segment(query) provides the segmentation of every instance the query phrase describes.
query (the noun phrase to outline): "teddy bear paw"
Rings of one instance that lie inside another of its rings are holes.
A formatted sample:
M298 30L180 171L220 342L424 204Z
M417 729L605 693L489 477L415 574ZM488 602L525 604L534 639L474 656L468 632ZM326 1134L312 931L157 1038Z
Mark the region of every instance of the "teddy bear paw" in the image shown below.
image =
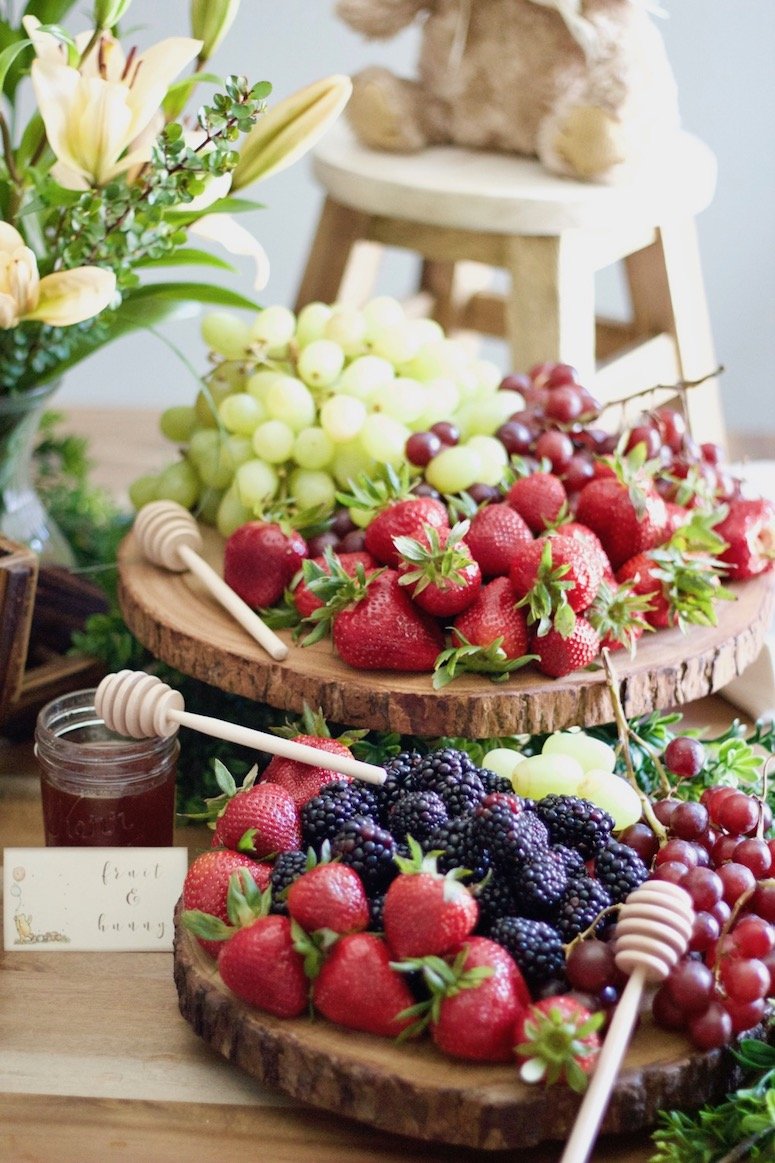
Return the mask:
M572 108L543 135L541 154L542 160L549 168L565 175L589 181L611 181L628 161L628 151L623 127L620 121L601 107L589 105L579 105Z
M364 145L378 150L396 152L417 152L429 144L417 117L417 87L415 83L400 79L386 69L374 67L365 70L353 78L353 92L347 107L347 117L358 138Z

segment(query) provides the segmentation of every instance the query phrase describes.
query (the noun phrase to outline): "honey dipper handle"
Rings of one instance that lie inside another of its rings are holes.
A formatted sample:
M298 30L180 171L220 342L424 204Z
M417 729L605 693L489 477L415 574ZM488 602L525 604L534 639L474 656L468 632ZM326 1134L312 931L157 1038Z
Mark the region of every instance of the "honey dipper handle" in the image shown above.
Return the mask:
M211 593L274 660L281 661L288 656L288 647L234 591L229 587L209 564L185 543L177 546L179 555L191 572L195 574Z
M351 756L338 755L301 743L214 718L171 708L167 713L167 717L184 726L214 737L317 767L322 767L373 784L381 785L385 778L385 771L380 767L360 761Z
M561 1159L559 1163L586 1163L607 1107L611 1092L638 1016L640 1001L645 981L645 970L639 966L633 970L617 1005L592 1076Z

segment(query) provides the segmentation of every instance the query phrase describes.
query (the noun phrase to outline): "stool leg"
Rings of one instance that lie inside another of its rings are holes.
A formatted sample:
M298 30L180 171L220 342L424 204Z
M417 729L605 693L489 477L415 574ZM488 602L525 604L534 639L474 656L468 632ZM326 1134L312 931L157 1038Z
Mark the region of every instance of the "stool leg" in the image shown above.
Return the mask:
M567 362L577 368L583 382L594 388L595 360L595 316L594 273L582 240L572 231L557 237L530 236L510 237L504 240L503 266L512 280L506 303L506 334L511 347L513 370L525 371L534 364L546 361Z
M329 303L344 301L359 304L365 302L371 294L383 249L379 244L367 241L371 219L369 215L341 205L330 198L326 198L296 299L295 311L313 301Z
M675 341L680 378L690 381L701 378L714 370L717 364L703 279L695 223L690 219L666 223L658 230L657 242L625 259L635 322L639 334L667 333ZM695 439L725 444L725 429L718 381L714 377L686 394L688 416Z

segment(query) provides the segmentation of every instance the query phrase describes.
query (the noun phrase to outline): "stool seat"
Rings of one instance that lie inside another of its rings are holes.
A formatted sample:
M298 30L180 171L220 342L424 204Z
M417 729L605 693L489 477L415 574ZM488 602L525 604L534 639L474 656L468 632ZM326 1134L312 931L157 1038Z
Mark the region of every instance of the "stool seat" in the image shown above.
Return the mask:
M657 225L667 217L693 217L706 208L714 196L717 172L716 157L707 145L689 133L679 133L662 151L658 164L645 167L614 186L593 184L551 174L535 159L447 146L434 146L412 155L381 152L362 147L345 124L335 123L316 148L313 157L313 173L330 195L342 204L370 214L477 232L556 236L569 229L598 230L637 224Z

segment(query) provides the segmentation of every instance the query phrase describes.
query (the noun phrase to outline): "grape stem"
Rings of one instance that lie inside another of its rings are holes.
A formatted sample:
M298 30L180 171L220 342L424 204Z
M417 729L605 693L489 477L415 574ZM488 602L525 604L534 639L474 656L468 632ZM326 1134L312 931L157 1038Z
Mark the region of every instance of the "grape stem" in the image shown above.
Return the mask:
M724 940L730 933L742 910L754 894L756 890L756 885L745 890L736 901L720 932L716 947L717 951L716 959L713 970L714 983L718 988L719 984L722 959L721 954Z
M770 764L775 760L775 755L770 755L765 762L762 769L762 786L760 796L758 797L759 809L759 813L756 832L756 839L763 839L764 829L764 806L767 802L768 782L768 772Z
M605 646L601 652L607 679L607 684L613 707L618 734L628 780L640 798L644 817L661 844L667 840L667 832L654 813L650 800L638 783L633 764L630 748L631 729L625 716L619 691L619 682L610 659L609 649Z
M672 384L657 384L617 399L606 401L601 409L601 413L612 407L624 405L634 400L651 394L658 391L673 391L680 394L705 383L709 380L717 377L725 371L724 365L719 365L712 371L697 380L681 380Z
M577 945L593 935L600 921L606 916L618 911L621 907L621 903L616 903L605 907L599 912L589 926L581 932L575 935L572 940L563 946L566 959L571 950Z
M647 752L653 763L659 779L660 787L661 792L665 798L669 798L672 793L672 786L668 778L666 770L656 750L634 730L628 720L627 726L628 734L633 740Z

